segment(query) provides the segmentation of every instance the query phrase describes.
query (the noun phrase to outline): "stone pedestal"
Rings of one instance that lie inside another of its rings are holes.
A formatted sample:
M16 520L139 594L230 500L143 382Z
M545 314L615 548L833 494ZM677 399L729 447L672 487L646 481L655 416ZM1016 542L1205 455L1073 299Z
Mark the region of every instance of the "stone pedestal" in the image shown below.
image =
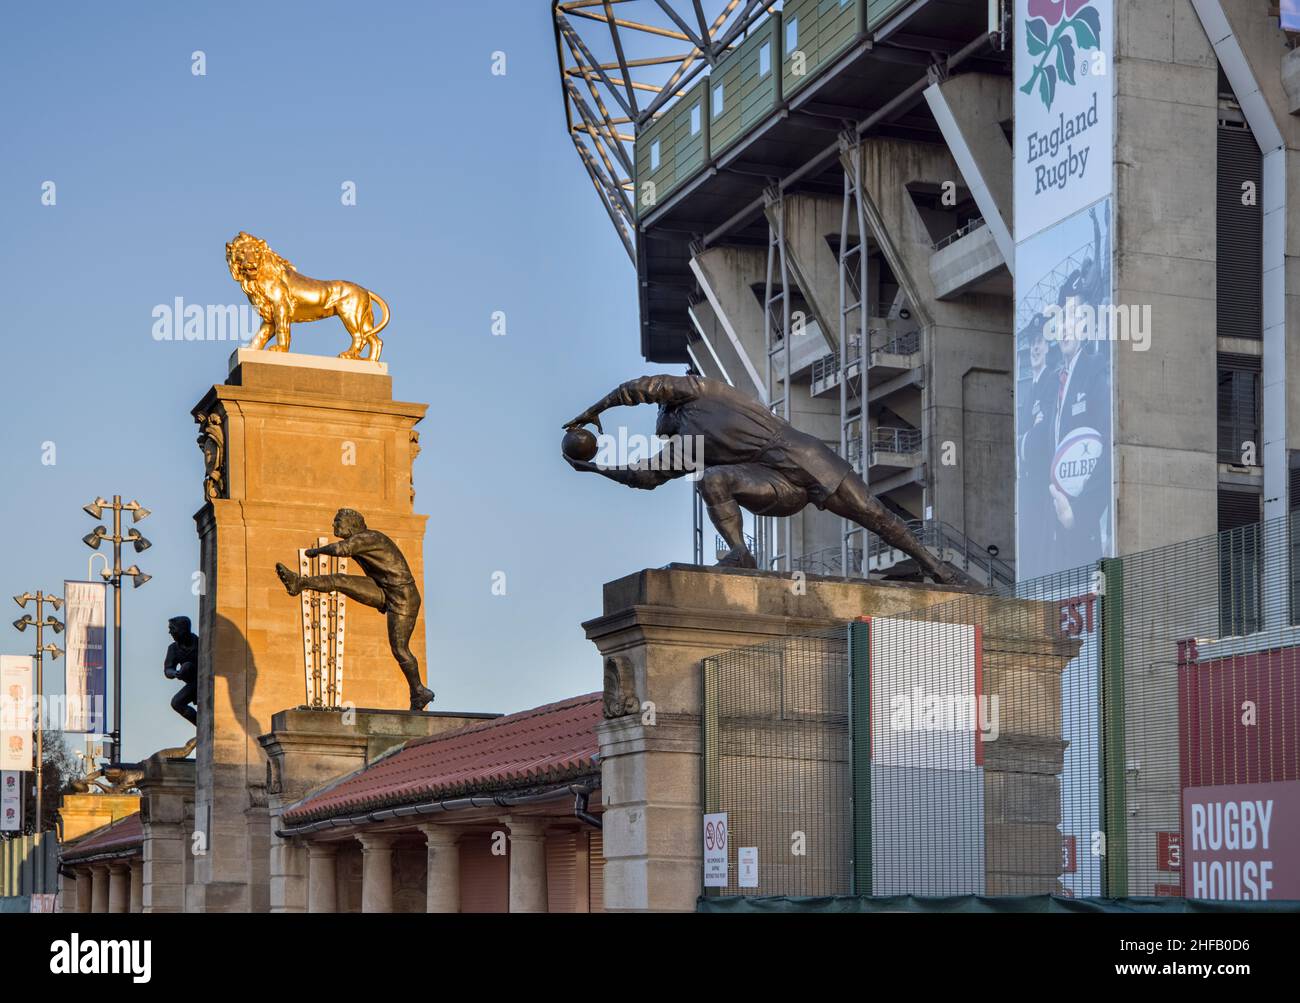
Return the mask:
M416 427L427 405L395 402L384 366L301 355L239 350L227 383L212 387L193 411L206 464L205 504L196 515L202 574L195 827L205 833L208 853L197 859L190 906L203 911L260 911L269 907L270 834L266 800L267 763L257 739L269 730L272 714L306 702L300 599L287 595L275 572L276 561L295 567L298 549L330 537L334 512L345 506L361 511L369 526L390 536L402 550L423 593L422 551L426 517L413 512L412 462L418 450ZM405 708L410 702L406 683L389 652L384 615L350 601L347 607L342 703L360 707ZM423 612L410 642L426 675Z
M928 585L810 578L800 583L780 574L675 565L632 575L605 585L603 615L583 625L605 660L606 718L597 729L602 765L605 907L607 911L693 911L702 886L701 660L721 652L838 626L861 617L899 617L964 597L963 609L984 621L986 681L1004 691L1020 686L1055 685L1059 709L1059 672L1078 644L1051 640L1060 614L1051 603L1026 604ZM1045 761L1060 763L1060 719L1035 722ZM1002 742L988 748L990 776L996 768ZM1017 644L1001 644L1005 631L1016 633ZM1059 853L1059 834L1053 829L1052 845ZM652 718L642 711L651 704Z
M143 912L184 912L186 907L187 864L195 848L192 843L195 790L195 764L193 760L168 758L162 753L156 753L142 763L143 776L139 784L141 792L141 817L144 833L141 873L141 908Z

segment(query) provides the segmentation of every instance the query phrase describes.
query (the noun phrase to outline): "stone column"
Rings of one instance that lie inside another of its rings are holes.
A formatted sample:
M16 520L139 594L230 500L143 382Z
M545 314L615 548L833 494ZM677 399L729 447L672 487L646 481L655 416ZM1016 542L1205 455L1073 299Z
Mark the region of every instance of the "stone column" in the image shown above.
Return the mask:
M141 818L145 836L141 864L141 911L151 913L162 912L177 913L185 911L187 860L191 858L191 842L187 821L193 810L195 763L189 760L168 758L161 752L147 758L142 765L144 775L139 784L141 795Z
M500 820L508 827L510 841L509 864L509 912L514 913L548 913L546 870L545 820L505 816Z
M433 824L419 826L425 836L427 844L427 860L426 883L427 895L426 912L431 913L458 913L460 909L460 866L458 841L461 834L459 830L449 826Z
M306 846L299 840L286 840L273 837L270 852L270 911L277 913L300 913L307 911L308 885L308 854Z
M97 864L91 866L89 870L92 876L92 898L91 913L109 913L109 871L107 865Z
M76 882L75 894L76 898L75 909L77 913L87 914L93 911L92 899L93 883L93 873L91 869L84 867L79 867L73 870Z
M199 605L198 712L195 793L196 826L207 833L207 853L195 860L193 904L197 912L270 910L270 827L266 757L260 742L278 711L304 703L300 598L288 596L274 571L277 560L294 565L297 548L329 532L339 507L357 507L401 548L417 582L423 582L422 554L426 517L414 512L411 478L416 428L427 405L393 401L391 380L382 364L306 355L237 350L226 382L212 387L192 412L199 426L206 471L205 484L192 487L204 505L194 516L199 537L199 567L207 583ZM407 708L408 686L389 654L384 617L366 609L348 617L342 699L360 707ZM424 617L418 616L410 647L425 668ZM345 450L352 462L322 461Z
M134 857L129 864L129 913L143 913L143 860Z
M362 913L388 913L393 911L392 890L392 860L395 837L392 833L362 833L357 836L363 852L362 881Z
M124 861L115 861L108 865L109 878L108 883L108 904L107 911L111 913L128 913L130 903L130 865Z
M333 843L307 842L308 866L308 884L307 911L311 913L333 913L337 911L337 845Z

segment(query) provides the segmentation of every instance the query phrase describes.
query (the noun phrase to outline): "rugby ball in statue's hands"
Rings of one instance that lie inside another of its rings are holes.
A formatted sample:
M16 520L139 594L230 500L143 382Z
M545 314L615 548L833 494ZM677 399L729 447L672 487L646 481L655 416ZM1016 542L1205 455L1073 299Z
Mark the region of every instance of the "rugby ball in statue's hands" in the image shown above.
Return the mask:
M593 460L598 450L598 444L595 435L586 428L576 427L568 430L564 435L561 446L563 454L573 460L583 462Z
M1103 446L1100 432L1090 427L1081 427L1072 431L1059 443L1052 461L1052 483L1069 498L1076 498L1080 495L1101 458Z

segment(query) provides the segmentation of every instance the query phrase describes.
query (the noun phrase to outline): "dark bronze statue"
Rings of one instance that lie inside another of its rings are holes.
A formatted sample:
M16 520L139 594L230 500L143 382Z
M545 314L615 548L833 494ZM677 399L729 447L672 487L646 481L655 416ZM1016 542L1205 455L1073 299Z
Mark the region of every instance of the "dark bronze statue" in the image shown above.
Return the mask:
M182 681L185 686L171 699L171 708L193 724L197 724L197 671L199 638L192 632L190 619L185 616L176 616L168 620L168 631L173 640L166 652L164 663L164 675L168 678Z
M436 698L434 692L423 685L420 678L418 660L408 647L421 603L420 594L407 562L397 546L387 535L366 527L363 516L354 510L343 508L336 513L332 529L339 542L305 551L307 557L326 556L354 558L365 576L345 574L302 576L277 562L276 571L291 596L297 596L304 589L325 593L336 592L385 614L391 651L410 687L410 710L419 711Z
M965 576L943 564L915 538L903 521L882 506L848 462L815 437L799 431L755 399L722 382L695 376L655 375L630 380L563 426L569 431L591 423L601 430L599 415L611 407L650 404L659 405L656 434L666 438L665 451L653 465L644 462L621 467L605 467L561 452L575 470L597 473L633 488L650 489L703 467L696 487L707 507L710 519L731 550L718 565L751 568L757 564L745 544L741 508L760 516L787 517L811 504L857 523L916 560L925 573L941 583L965 583ZM688 441L700 443L701 452L693 456L683 445Z

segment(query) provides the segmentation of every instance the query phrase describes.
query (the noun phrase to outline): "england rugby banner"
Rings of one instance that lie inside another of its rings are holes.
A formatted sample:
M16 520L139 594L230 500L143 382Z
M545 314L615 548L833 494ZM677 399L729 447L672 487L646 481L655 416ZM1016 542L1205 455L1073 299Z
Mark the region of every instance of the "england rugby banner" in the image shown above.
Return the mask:
M9 832L18 832L22 830L23 789L21 772L16 771L0 771L0 831Z
M1086 565L1113 554L1113 494L1112 377L1116 310L1112 301L1114 97L1113 72L1114 0L1017 0L1015 27L1015 341L1017 495L1017 575L1020 582Z
M32 738L33 727L32 712L33 659L29 656L2 655L0 659L0 770L30 771L34 769Z
M103 733L105 722L106 674L105 637L107 584L98 582L64 581L66 641L64 732Z
M1017 0L1015 28L1015 136L1014 176L1016 241L1021 241L1109 195L1112 190L1114 123L1112 73L1114 0Z

